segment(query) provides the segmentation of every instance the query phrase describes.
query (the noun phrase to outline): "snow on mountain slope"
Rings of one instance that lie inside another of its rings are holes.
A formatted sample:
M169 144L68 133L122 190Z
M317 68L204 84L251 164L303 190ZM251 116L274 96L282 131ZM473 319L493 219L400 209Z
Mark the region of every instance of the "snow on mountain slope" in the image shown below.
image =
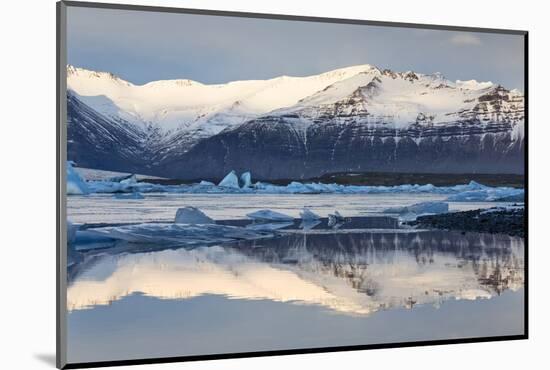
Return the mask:
M118 120L132 122L144 128L151 124L157 127L173 141L181 140L186 141L214 135L228 127L242 123L250 119L273 110L293 105L300 100L317 92L336 82L376 68L367 65L362 65L336 70L309 77L293 77L283 76L267 80L236 81L224 84L208 85L189 80L172 80L156 81L141 85L135 85L107 72L97 72L71 66L67 67L67 87L78 94L83 102L105 116Z
M106 72L95 72L68 66L68 87L74 98L74 115L81 106L87 118L77 120L88 124L80 132L85 133L93 127L91 117L102 122L102 132L108 129L104 136L113 136L108 145L116 146L117 124L124 126L125 131L135 127L133 145L142 151L137 157L138 169L144 173L177 178L220 178L231 169L252 170L264 179L314 177L330 172L363 171L521 173L523 169L524 133L524 97L520 91L507 89L491 82L463 81L450 81L438 73L397 72L368 65L359 65L307 77L279 77L267 80L236 81L224 84L208 85L189 80L167 80L135 85ZM94 153L92 148L90 153L75 153L89 163L102 163L103 153ZM80 135L78 139L94 147L93 139ZM96 138L104 148L103 135Z
M289 107L278 109L250 120L236 127L200 141L181 156L171 156L161 166L167 177L181 173L183 166L190 178L204 177L217 178L232 168L239 171L250 170L262 179L309 178L332 172L357 172L379 171L442 173L522 173L524 165L524 98L521 92L488 82L464 81L451 82L439 74L425 75L412 72L397 72L372 68L339 81Z
M322 116L331 115L345 120L351 115L358 121L365 125L382 123L396 129L404 129L414 124L421 123L428 125L441 126L469 118L479 119L483 122L495 123L504 120L512 122L515 126L516 137L522 137L523 125L523 95L517 90L509 91L490 82L478 82L474 80L453 82L446 79L440 74L425 75L412 72L397 73L389 70L372 70L367 73L363 72L329 86L324 90L302 100L295 105L271 113L271 115L282 116L296 114L303 120L310 123Z

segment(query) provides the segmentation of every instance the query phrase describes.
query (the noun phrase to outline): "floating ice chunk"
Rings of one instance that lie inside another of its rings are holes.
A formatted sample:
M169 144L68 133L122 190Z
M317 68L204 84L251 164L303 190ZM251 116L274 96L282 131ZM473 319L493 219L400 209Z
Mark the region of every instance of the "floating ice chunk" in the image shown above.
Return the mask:
M130 174L126 174L128 175L123 175L111 177L105 180L105 181L112 182L120 182L124 180L128 179L136 175Z
M273 221L278 222L289 221L293 221L293 217L271 210L265 209L261 210L245 215L249 218L256 221Z
M300 216L302 220L316 220L320 219L320 217L308 208L306 207L305 206L301 212L300 211Z
M208 181L203 180L198 184L201 186L217 186L213 183Z
M76 225L72 223L69 221L67 221L67 240L68 244L72 244L75 242L76 238L76 234L78 229L79 229L79 225Z
M247 229L258 231L272 231L284 228L293 225L293 222L272 222L270 223L253 223L246 226Z
M79 195L88 194L89 190L87 184L72 166L73 162L67 160L67 195Z
M449 207L447 203L443 202L421 202L409 206L401 207L394 207L384 210L384 213L410 214L417 214L415 215L424 214L435 214L446 213L449 211Z
M226 175L218 185L218 186L223 187L238 189L240 189L239 185L239 181L235 171L233 169L231 172Z
M251 177L251 173L249 172L245 172L241 174L240 179L241 184L241 188L248 188L252 186Z
M473 180L471 180L468 185L468 188L471 190L479 190L487 188L487 186L480 184Z
M345 222L345 218L337 211L335 211L334 214L329 214L328 217L328 226L330 227L334 227L336 228L340 226Z
M144 199L144 197L141 193L137 192L132 192L134 193L115 193L114 196L115 199L122 199L139 200Z
M76 237L74 243L74 249L78 251L82 251L87 250L108 248L114 246L115 239L105 236L96 234L87 230L78 230L76 233Z
M137 178L135 174L132 175L118 182L121 184L124 185L133 185L138 183Z
M312 229L316 226L320 224L321 222L320 220L310 219L303 219L300 225L298 226L304 230L308 230Z
M213 224L216 222L211 218L209 217L197 208L189 206L190 207L179 208L176 213L175 219L175 223L180 224Z
M418 218L419 214L408 212L409 213L400 214L399 216L399 220L403 222L414 221Z
M188 224L166 223L145 223L141 224L95 228L87 229L89 233L134 243L148 243L178 245L186 246L205 245L243 240L251 240L274 237L273 233L265 231L249 230L243 227L213 224Z

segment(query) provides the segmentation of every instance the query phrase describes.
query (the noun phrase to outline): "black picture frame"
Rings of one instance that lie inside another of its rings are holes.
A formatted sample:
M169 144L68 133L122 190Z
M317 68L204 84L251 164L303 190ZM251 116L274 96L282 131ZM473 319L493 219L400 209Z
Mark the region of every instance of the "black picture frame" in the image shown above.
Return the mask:
M529 107L528 70L529 66L528 43L529 31L521 30L483 28L441 25L330 18L292 15L239 12L183 8L72 1L61 1L56 4L57 21L56 106L57 133L56 170L57 177L56 196L56 235L57 239L56 268L56 367L62 369L70 369L195 361L318 353L406 347L410 347L519 340L529 339L529 234L528 230L529 198L528 180L529 176ZM67 337L66 332L66 278L66 255L67 251L66 226L66 119L67 115L66 100L67 89L66 84L66 67L67 63L66 48L66 11L68 7L126 10L149 12L159 12L232 17L345 24L436 30L444 30L519 35L524 37L524 100L525 104L524 169L525 208L524 227L525 231L524 242L525 247L524 264L525 271L524 290L524 333L519 335L480 337L475 338L432 340L361 345L295 349L252 352L231 353L153 358L145 358L110 361L67 363L66 356Z

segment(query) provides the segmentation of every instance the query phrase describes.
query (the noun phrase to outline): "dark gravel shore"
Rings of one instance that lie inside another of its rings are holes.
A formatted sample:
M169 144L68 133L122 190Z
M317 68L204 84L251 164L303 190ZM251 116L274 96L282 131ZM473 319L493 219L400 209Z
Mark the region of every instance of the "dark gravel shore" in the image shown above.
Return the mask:
M507 209L499 208L494 208L489 211L485 210L476 210L425 216L420 216L414 221L407 222L406 225L416 226L420 228L430 228L452 230L478 232L501 234L524 237L525 230L524 219L524 208Z

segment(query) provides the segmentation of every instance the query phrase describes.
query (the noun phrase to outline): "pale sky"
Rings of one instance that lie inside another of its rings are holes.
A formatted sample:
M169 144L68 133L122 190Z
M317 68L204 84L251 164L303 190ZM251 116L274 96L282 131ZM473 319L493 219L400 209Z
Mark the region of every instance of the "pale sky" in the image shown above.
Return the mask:
M361 64L369 64L398 71L411 70L422 73L442 72L449 79L488 81L523 90L524 76L524 52L523 35L462 32L420 29L291 21L120 10L68 7L67 17L68 63L83 68L110 72L136 84L163 79L190 79L205 83L222 83L235 80L273 78L281 75L300 76L312 75L338 68Z

